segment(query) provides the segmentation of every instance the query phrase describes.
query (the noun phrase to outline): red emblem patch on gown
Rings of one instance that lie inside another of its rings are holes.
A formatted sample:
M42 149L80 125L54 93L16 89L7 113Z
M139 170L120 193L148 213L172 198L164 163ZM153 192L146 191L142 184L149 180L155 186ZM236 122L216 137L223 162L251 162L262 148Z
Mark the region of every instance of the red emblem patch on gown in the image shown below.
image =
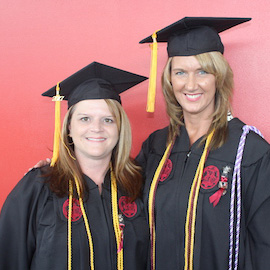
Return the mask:
M137 206L136 202L131 202L129 201L129 197L125 196L123 196L119 198L119 208L124 215L129 218L134 217L137 212Z
M71 217L72 222L74 222L78 220L82 217L82 212L80 206L79 200L75 198L73 198L72 208L72 212ZM64 202L63 207L63 212L64 216L68 219L69 207L69 199L68 199Z
M169 159L168 158L161 173L159 179L159 181L163 182L164 181L165 181L170 174L172 169L172 161Z
M219 169L216 167L212 165L205 167L203 171L202 181L201 182L201 187L204 189L210 189L217 185L218 181L219 183L220 174Z

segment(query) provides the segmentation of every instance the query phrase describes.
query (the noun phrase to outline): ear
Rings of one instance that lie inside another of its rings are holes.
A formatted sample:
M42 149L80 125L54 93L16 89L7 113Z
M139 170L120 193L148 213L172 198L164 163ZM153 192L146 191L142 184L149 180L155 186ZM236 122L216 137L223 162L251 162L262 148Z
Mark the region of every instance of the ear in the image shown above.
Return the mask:
M72 138L71 131L71 126L69 124L68 129L69 132L68 133L68 136Z

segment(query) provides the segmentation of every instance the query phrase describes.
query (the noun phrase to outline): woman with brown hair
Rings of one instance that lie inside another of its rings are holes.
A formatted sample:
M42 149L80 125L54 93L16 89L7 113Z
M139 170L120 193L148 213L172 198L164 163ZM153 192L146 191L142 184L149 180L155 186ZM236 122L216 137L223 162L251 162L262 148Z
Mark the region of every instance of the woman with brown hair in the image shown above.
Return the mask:
M147 265L149 236L147 223L140 197L142 186L142 179L140 169L129 156L131 147L131 131L128 119L121 105L119 93L147 79L141 76L94 62L60 83L60 93L58 86L51 89L42 95L54 97L54 100L68 99L68 109L64 121L58 154L57 134L56 128L54 155L50 166L32 170L21 180L8 197L3 207L0 218L0 268L13 270L42 269L100 269L132 269L137 270L146 269Z

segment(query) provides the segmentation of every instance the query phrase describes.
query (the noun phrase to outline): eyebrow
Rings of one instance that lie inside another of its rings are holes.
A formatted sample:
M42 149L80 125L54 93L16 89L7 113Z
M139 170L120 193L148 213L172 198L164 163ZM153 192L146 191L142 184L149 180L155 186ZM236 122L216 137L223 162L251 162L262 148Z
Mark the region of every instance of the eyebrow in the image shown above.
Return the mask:
M183 68L179 68L181 67L177 68L171 69L171 71L187 71L187 69ZM197 67L199 68L195 69L195 71L201 70L205 70L201 67Z
M91 117L91 113L79 113L76 115L81 116L89 116L90 115ZM115 117L112 115L104 115L106 116L101 116L104 117Z

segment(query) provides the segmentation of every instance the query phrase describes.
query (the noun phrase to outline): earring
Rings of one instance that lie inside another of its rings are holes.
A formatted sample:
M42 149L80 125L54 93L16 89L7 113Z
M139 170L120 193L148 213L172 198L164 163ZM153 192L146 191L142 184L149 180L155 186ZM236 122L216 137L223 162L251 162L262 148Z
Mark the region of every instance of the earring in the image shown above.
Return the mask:
M69 147L70 146L74 144L73 140L72 142L68 142Z

